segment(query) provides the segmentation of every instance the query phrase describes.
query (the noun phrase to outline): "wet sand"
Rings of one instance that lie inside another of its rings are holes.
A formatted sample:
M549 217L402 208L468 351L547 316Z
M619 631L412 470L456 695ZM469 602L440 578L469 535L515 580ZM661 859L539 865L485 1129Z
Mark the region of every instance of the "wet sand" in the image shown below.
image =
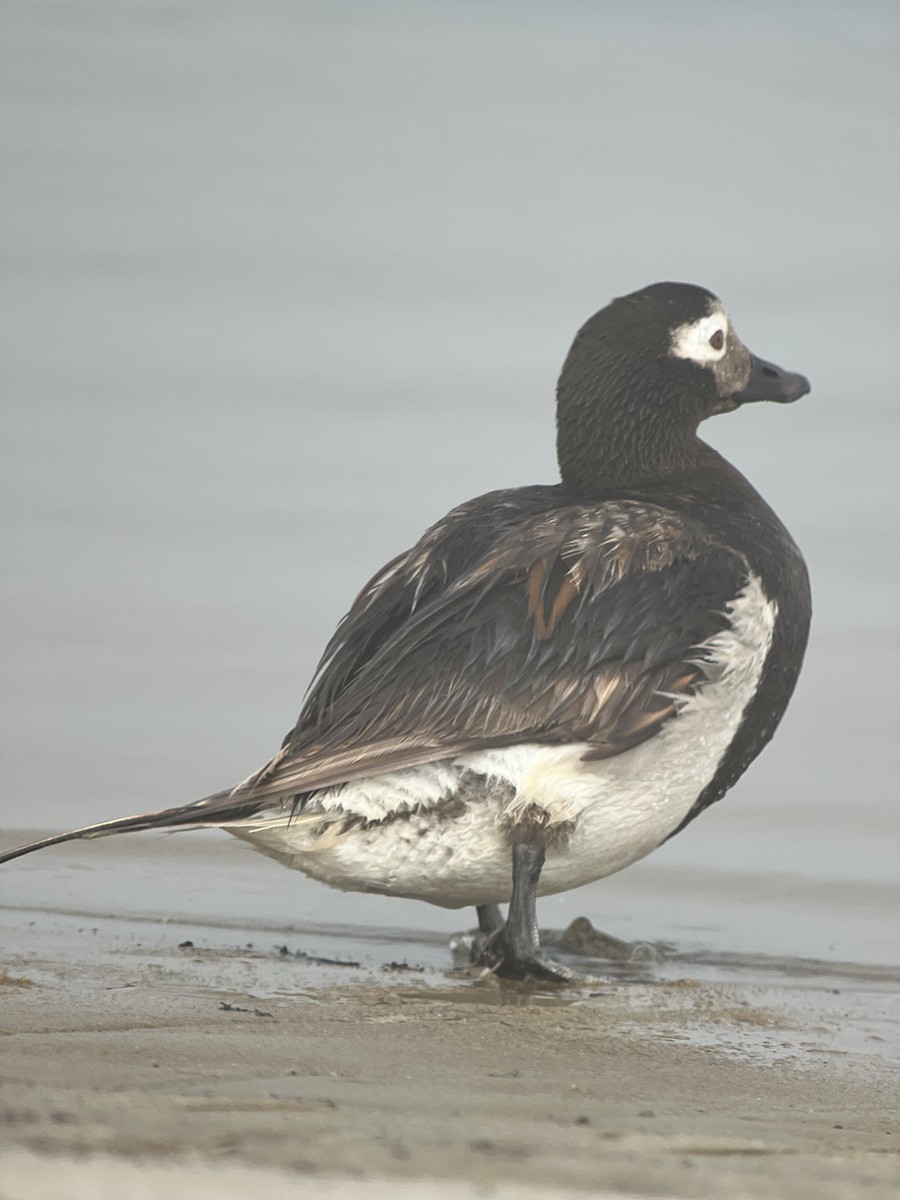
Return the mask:
M599 982L559 992L499 984L453 966L446 937L410 930L204 917L186 911L185 878L202 881L208 908L230 911L221 874L205 876L196 848L172 839L125 839L53 850L4 875L0 977L1 1196L6 1200L67 1196L241 1195L265 1186L269 1194L364 1195L421 1196L640 1195L690 1197L889 1197L900 1187L900 1039L894 975L869 965L713 963L643 946L631 961L614 963L568 954ZM90 880L102 878L119 893L119 904L90 911ZM155 869L155 908L128 885L146 862Z

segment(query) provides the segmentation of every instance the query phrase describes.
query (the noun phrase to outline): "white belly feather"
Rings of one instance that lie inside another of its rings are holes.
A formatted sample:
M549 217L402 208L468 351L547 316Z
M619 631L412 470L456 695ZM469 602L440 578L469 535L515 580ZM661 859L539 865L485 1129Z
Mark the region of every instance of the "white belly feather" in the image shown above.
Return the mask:
M524 744L461 756L365 779L317 796L315 811L291 822L281 811L258 815L228 830L289 865L338 888L404 896L452 907L508 901L511 889L510 827L519 811L543 809L550 825L566 826L566 836L549 842L538 893L548 894L576 887L616 872L652 851L680 824L715 773L758 686L772 638L777 609L753 575L728 610L732 625L703 644L703 659L709 680L651 740L614 757L594 762L581 760L587 745L548 746ZM481 795L455 807L448 803L471 772L488 780ZM353 826L341 833L341 824L351 816L384 824Z

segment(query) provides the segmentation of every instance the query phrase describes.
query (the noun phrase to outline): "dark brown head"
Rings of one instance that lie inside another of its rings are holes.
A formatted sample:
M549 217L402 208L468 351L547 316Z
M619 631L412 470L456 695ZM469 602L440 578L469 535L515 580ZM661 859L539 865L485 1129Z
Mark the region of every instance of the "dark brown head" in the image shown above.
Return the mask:
M771 400L782 403L794 401L811 389L807 380L755 357L740 341L720 301L705 288L679 283L658 283L616 300L590 318L576 336L563 367L558 386L557 447L563 482L578 493L658 479L689 468L703 446L695 435L700 422L711 415L732 411L748 401Z

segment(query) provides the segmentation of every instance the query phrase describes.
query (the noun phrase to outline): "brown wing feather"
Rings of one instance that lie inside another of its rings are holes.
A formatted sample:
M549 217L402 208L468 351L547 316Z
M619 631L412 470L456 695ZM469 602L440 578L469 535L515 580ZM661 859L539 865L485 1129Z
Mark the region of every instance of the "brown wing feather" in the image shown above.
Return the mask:
M725 607L747 580L743 558L715 545L672 513L629 500L593 506L539 506L535 513L509 512L509 492L483 498L453 513L363 591L326 652L325 667L280 754L234 794L262 800L309 792L377 773L515 741L589 742L589 757L610 757L654 736L705 677L696 646L725 627ZM467 556L463 543L476 515L479 530L492 529L492 539ZM343 674L339 687L328 676L337 663Z
M454 510L407 553L390 562L360 594L327 647L299 719L277 756L242 784L189 805L88 827L1 855L0 861L61 841L140 829L227 825L279 800L296 807L306 794L369 775L514 742L587 742L589 758L611 757L655 735L705 677L699 645L726 626L725 608L746 583L746 561L673 513L638 501L609 501L596 505L563 505L559 488L531 488L490 494Z

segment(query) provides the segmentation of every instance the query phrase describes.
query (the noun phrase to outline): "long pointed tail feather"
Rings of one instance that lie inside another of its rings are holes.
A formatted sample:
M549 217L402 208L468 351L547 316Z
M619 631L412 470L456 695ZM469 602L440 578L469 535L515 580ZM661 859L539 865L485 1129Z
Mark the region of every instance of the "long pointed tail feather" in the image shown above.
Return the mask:
M244 819L255 814L262 806L259 801L249 801L243 806L235 806L233 790L227 790L183 806L98 823L36 841L0 854L0 864L41 849L74 840L98 838L120 833L145 831L156 829L195 829L215 827Z

